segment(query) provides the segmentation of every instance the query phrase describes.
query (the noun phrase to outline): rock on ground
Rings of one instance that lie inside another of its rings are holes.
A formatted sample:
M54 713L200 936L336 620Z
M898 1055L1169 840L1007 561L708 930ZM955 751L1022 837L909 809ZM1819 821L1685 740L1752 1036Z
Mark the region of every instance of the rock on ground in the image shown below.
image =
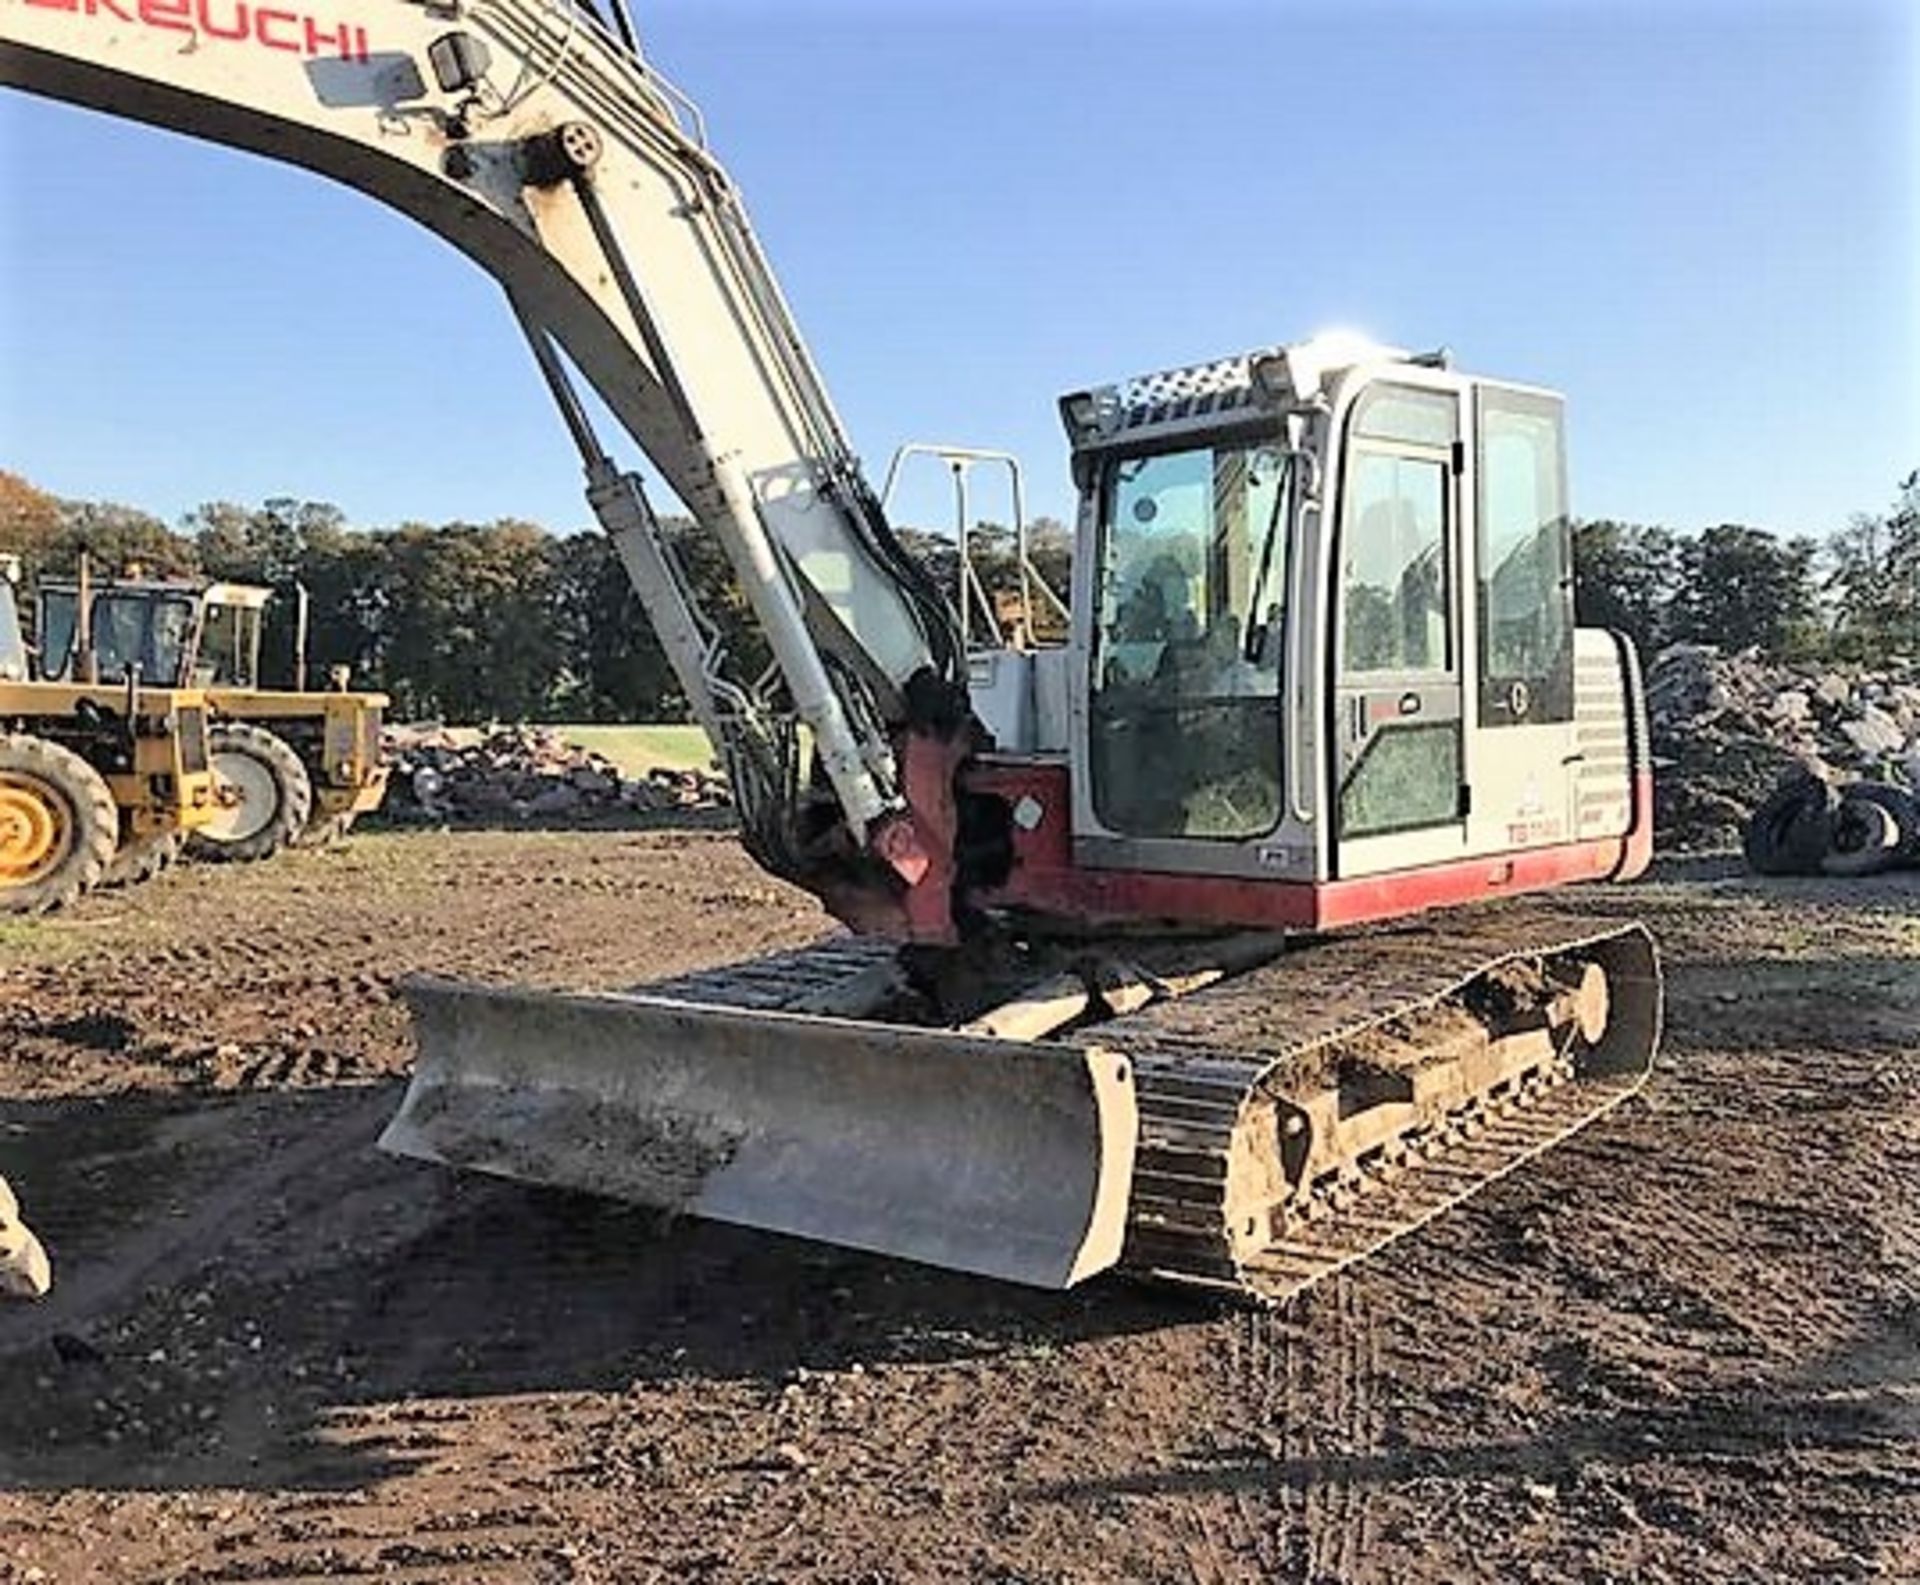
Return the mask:
M1920 784L1920 662L1893 656L1876 666L1771 662L1752 650L1729 653L1710 645L1685 644L1664 648L1646 668L1646 692L1655 769L1656 845L1668 852L1737 847L1745 819L1787 771L1802 765L1831 780L1880 779L1911 787Z

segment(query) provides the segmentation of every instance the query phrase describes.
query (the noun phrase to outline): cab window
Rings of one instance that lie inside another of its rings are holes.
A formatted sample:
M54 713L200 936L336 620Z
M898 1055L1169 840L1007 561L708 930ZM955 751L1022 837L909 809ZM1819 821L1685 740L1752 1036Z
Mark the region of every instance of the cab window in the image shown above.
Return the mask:
M1485 727L1562 722L1572 720L1574 619L1569 522L1565 496L1560 405L1557 399L1485 388L1479 395L1478 501L1479 719Z

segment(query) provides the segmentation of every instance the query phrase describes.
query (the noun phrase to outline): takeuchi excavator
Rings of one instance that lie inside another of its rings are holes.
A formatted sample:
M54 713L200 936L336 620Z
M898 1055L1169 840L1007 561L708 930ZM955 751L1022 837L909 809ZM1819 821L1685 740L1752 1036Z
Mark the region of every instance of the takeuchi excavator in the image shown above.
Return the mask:
M623 0L287 0L0 0L0 82L318 170L415 218L497 278L585 466L588 494L732 783L746 847L849 928L811 948L609 995L428 982L410 989L420 1058L384 1144L398 1152L1030 1283L1062 1287L1114 1267L1277 1301L1378 1248L1600 1115L1644 1082L1661 1017L1656 951L1642 927L1527 893L1637 875L1651 856L1651 780L1636 658L1623 637L1574 625L1561 401L1545 389L1465 373L1448 358L1324 336L1072 392L1059 403L1080 500L1065 644L969 648L947 597L891 532L695 106L648 61ZM729 559L774 661L756 675L700 606L636 474L619 469L595 430L584 381Z

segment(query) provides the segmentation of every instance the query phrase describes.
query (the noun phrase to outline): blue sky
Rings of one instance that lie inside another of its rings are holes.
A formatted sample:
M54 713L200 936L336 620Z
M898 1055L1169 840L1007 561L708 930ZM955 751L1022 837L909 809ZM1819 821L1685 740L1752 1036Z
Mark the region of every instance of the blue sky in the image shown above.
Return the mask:
M1021 453L1035 509L1064 514L1072 501L1052 402L1069 387L1348 325L1409 346L1452 345L1463 365L1553 385L1569 396L1576 512L1692 526L1728 519L1817 533L1887 502L1920 453L1920 10L1900 0L1668 0L1668 4L1226 3L634 0L650 55L700 102L871 473L906 438L961 440ZM200 501L288 494L335 500L360 524L523 515L562 529L584 523L575 458L491 282L443 244L358 195L285 167L0 90L0 463L59 493L124 500L173 517ZM931 480L904 515L938 517Z

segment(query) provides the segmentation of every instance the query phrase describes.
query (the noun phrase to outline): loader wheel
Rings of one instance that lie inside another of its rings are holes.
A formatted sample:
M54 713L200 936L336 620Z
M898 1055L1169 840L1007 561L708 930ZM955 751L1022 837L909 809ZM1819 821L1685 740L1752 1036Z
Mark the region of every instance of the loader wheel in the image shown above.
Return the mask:
M190 833L186 847L192 856L219 862L250 862L269 858L293 842L306 827L312 808L312 790L307 771L291 747L271 731L244 722L222 722L210 732L210 762L219 782L220 810L213 820Z
M180 833L171 831L139 837L128 837L119 844L100 884L105 887L114 888L139 884L156 876L172 866L181 854L183 839Z
M1801 772L1784 779L1750 816L1742 844L1747 861L1754 872L1765 875L1817 874L1827 852L1835 800L1831 786L1810 772Z
M0 914L35 914L67 906L99 882L113 857L118 831L118 812L106 783L84 759L57 744L29 736L0 736Z
M1874 805L1884 810L1894 823L1897 832L1893 863L1900 865L1920 865L1920 798L1892 783L1867 781L1848 786L1842 790L1841 812L1844 813L1848 804L1863 803Z

